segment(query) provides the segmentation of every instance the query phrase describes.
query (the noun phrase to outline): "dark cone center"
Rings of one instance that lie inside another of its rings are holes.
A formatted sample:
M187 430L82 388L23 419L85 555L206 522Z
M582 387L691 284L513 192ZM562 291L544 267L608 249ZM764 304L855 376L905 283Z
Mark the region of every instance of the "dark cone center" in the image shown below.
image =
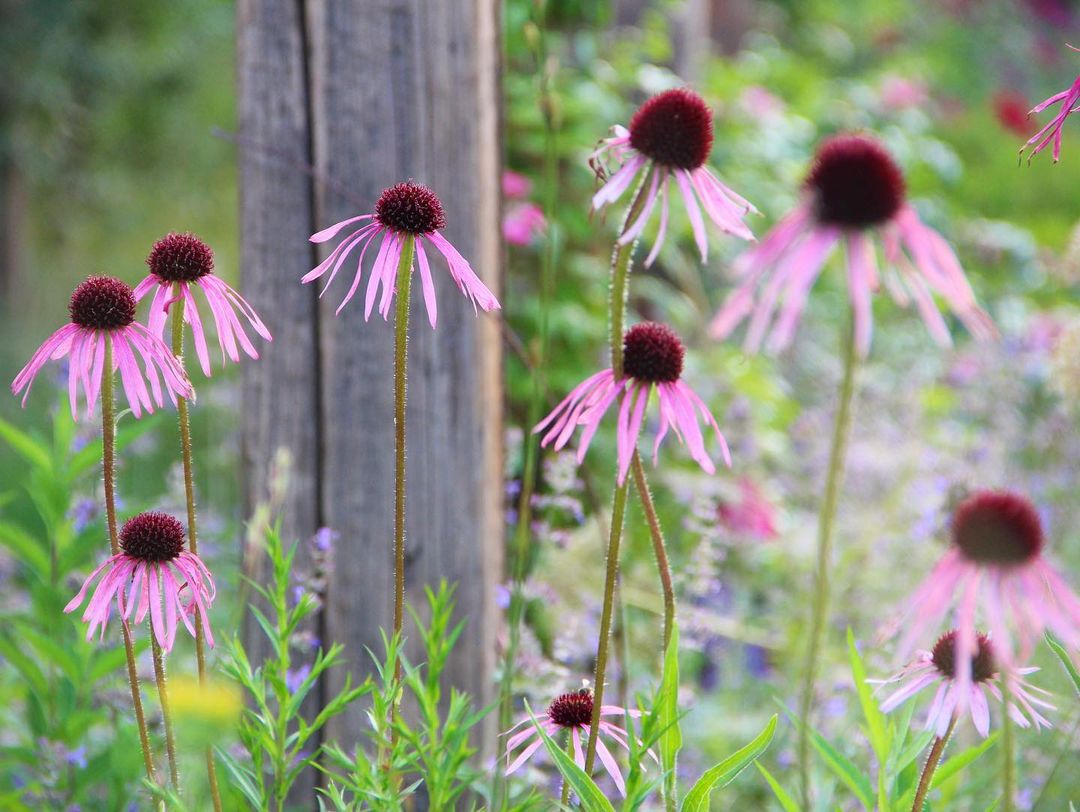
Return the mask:
M103 276L94 276L87 279L76 288L70 299L69 310L71 321L80 327L97 330L112 330L128 326L134 321L136 312L136 300L130 287L115 278Z
M446 224L446 220L442 205L436 194L425 186L411 182L404 182L384 190L376 204L376 218L380 224L394 231L417 235L429 233L444 228Z
M1041 520L1033 504L1025 498L1015 493L986 491L974 494L959 505L952 519L952 541L967 559L978 564L1002 566L1013 566L1025 564L1039 555L1043 545L1043 533Z
M847 228L864 229L882 224L896 215L905 200L905 184L902 172L888 152L872 138L856 135L843 135L830 138L820 146L805 185L812 191L816 217L821 223Z
M683 368L685 349L678 336L670 327L658 323L646 322L634 326L624 334L623 351L623 374L638 380L652 383L663 382L675 382L680 378Z
M971 672L973 682L978 683L988 681L996 675L997 671L995 658L992 645L988 637L982 633L976 636L975 652L971 660ZM944 677L951 679L956 678L956 649L958 632L954 629L944 634L937 642L932 651L932 663Z
M155 243L146 261L152 273L164 282L193 282L213 272L214 266L213 250L205 243L193 234L170 233Z
M561 695L552 702L548 709L549 719L557 725L565 728L580 727L590 724L593 710L593 695L589 689L584 688L577 691Z
M133 558L148 562L164 562L176 558L183 551L186 532L184 525L172 516L159 512L146 512L137 515L125 522L120 532L120 543L124 553Z
M704 164L710 153L713 141L712 112L701 97L686 89L673 89L652 97L636 111L629 124L630 144L637 151L661 165L672 168L688 170L696 169Z

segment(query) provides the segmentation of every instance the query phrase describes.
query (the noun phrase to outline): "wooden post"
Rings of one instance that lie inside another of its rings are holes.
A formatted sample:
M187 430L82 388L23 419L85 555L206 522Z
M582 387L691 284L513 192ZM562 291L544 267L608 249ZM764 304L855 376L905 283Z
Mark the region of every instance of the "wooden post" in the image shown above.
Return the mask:
M379 629L391 626L392 577L391 562L393 477L392 326L376 315L365 324L361 296L335 317L333 312L350 280L340 278L321 302L316 286L300 287L299 278L318 261L306 240L310 233L345 217L371 210L382 188L410 178L428 185L441 197L448 218L445 233L498 296L500 280L498 94L499 24L496 0L299 0L241 0L238 13L244 290L276 336L261 362L245 365L245 439L248 493L259 495L266 461L280 444L291 448L295 463L293 492L286 509L287 529L301 539L323 524L339 532L323 621L323 640L345 642L350 671L359 676L372 670L365 646L381 651ZM422 608L424 587L445 578L458 583L458 616L469 622L448 667L447 682L471 693L478 707L490 701L495 660L495 586L502 570L501 359L498 314L476 315L431 251L438 296L438 330L432 330L416 295L410 329L408 410L407 601ZM330 735L345 745L356 740L367 721L358 705L336 723ZM310 162L333 188L288 165ZM339 668L327 688L335 691L345 675Z

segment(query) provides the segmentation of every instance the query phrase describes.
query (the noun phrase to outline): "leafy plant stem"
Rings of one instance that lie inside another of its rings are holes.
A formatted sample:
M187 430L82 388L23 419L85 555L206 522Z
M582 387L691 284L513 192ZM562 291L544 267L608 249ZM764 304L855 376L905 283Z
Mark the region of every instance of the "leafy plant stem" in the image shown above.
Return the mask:
M811 809L809 770L810 748L810 714L814 703L815 685L827 622L830 586L829 571L836 513L843 479L848 440L850 435L856 368L858 359L853 325L848 325L844 353L844 368L835 421L825 488L818 524L817 558L810 634L804 670L800 707L799 758L800 784L803 808Z
M198 555L197 510L194 488L193 458L188 401L185 397L177 397L177 405L186 505L189 548L193 554ZM183 328L185 303L179 283L175 283L173 293L174 299L172 314L172 353L183 365L183 353L184 335ZM200 687L206 689L205 639L197 605L194 618L196 663ZM215 761L212 748L208 746L205 752L208 783L215 812L223 812Z
M115 493L115 410L112 338L106 333L101 391L102 410L104 491L107 523L112 555L121 553L118 532ZM139 686L134 647L129 626L122 613L121 623L125 649L128 678L147 778L152 783L158 783L152 755Z
M922 812L925 801L931 786L933 776L940 762L947 744L955 728L958 718L954 715L944 735L936 737L932 745L922 772L912 807L912 812Z
M155 676L162 716L166 745L166 749L171 783L174 789L179 789L179 775L174 730L170 704L168 699L167 682L164 658L164 653L151 628L150 633Z

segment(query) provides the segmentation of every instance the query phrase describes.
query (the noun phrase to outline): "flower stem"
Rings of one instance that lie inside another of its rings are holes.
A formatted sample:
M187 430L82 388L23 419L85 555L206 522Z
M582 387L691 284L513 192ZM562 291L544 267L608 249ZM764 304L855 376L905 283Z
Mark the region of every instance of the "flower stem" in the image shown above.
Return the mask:
M166 747L171 783L175 790L179 788L179 776L174 731L170 706L168 698L164 654L151 627L150 632L155 676L161 709L166 742Z
M111 551L114 556L121 552L118 533L115 496L115 421L113 351L111 337L106 332L105 339L103 380L101 387L103 444L103 471L106 514ZM156 785L157 779L140 692L134 648L129 626L126 620L122 615L121 622L126 658L128 678L147 778Z
M650 531L663 593L664 616L663 633L663 651L665 653L670 642L674 623L676 606L672 575L667 555L663 532L659 520L651 495L644 468L639 453L635 451L632 461L632 468L635 484Z
M591 775L596 755L598 733L605 680L616 583L618 572L618 563L628 489L628 481L616 486L614 493L608 546L605 582L594 677L594 699L586 755L585 772Z
M625 244L617 241L612 255L610 281L609 322L609 336L611 363L616 379L622 378L623 358L623 338L628 287L628 281L633 253L636 246L636 240ZM654 170L651 164L645 172L625 216L620 232L620 238L635 221L641 212L647 199L648 184Z
M924 804L930 788L933 776L940 762L946 746L955 728L957 722L957 718L954 714L944 735L937 737L934 741L923 769L918 786L912 808L912 812L922 812Z
M570 785L568 781L564 778L562 782L560 803L562 808L569 808ZM567 736L566 753L572 760L574 757L573 740L574 730L567 730Z
M414 236L405 236L396 276L396 296L394 378L395 466L394 557L394 589L393 634L401 636L403 622L405 581L404 576L405 560L406 426L407 354L410 289L414 248ZM395 678L400 680L401 668L400 659L395 662Z
M1003 796L1002 805L1002 812L1015 812L1016 782L1015 759L1015 739L1012 720L1009 714L1009 707L1011 703L1011 694L1009 688L1009 681L1007 675L1000 680L1002 693L1002 756L1003 760L1002 779Z
M177 403L187 514L189 548L193 554L198 555L197 513L194 489L193 460L189 410L186 397L178 396ZM183 328L185 301L181 294L180 283L175 283L172 316L172 353L183 366L183 353L184 335ZM194 621L196 661L200 688L205 690L207 681L206 672L204 633L200 619L200 610L196 605ZM215 812L223 812L212 746L207 746L205 755L208 783Z
M843 375L835 421L825 489L818 525L817 567L814 591L811 627L805 667L800 706L799 761L801 791L804 809L810 809L809 763L810 753L810 715L814 703L816 678L826 629L830 593L829 572L836 514L844 471L847 446L851 428L857 352L853 326L849 325L846 338Z

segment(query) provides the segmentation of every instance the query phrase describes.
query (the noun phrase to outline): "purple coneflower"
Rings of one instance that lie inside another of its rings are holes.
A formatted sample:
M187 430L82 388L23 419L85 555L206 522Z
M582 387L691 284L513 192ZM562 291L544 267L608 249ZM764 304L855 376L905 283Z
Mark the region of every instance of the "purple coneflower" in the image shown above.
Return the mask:
M585 760L583 743L587 740L594 704L592 692L587 687L576 691L560 695L549 706L546 719L537 719L547 735L554 737L562 730L568 731L572 744L575 763L584 770ZM507 775L513 774L544 744L530 716L520 720L502 735L510 736L506 743ZM599 732L629 752L628 732L623 728L602 718L606 716L623 719L627 716L638 717L640 713L617 706L605 705L600 710ZM619 791L625 796L625 781L612 753L601 737L597 739L597 754ZM511 762L513 750L525 745L515 759ZM515 733L522 725L527 728Z
M990 318L980 309L955 253L941 235L921 222L914 208L906 202L904 176L890 154L877 141L865 135L837 135L822 142L806 180L802 200L759 244L738 258L733 266L740 282L714 318L709 331L717 339L725 338L746 318L752 315L745 343L748 350L757 352L771 327L767 349L778 353L790 344L810 290L835 247L843 242L846 251L847 283L854 314L855 338L860 355L869 351L872 328L871 294L879 288L879 272L873 233L881 237L886 265L882 277L893 298L904 307L913 300L934 339L944 346L952 343L949 331L934 302L933 293L941 295L964 325L979 339L996 334Z
M888 631L893 634L903 625L904 633L899 646L902 655L911 650L913 642L928 637L956 604L957 680L963 692L972 682L971 661L977 645L975 626L976 607L981 605L994 640L996 655L1006 670L1013 670L1015 657L1011 641L1014 634L1019 640L1019 660L1026 660L1046 628L1051 629L1071 650L1080 645L1080 600L1043 556L1044 536L1041 521L1035 507L1021 495L1003 491L980 491L968 497L957 507L951 523L951 547L929 576L907 602L907 608Z
M545 447L553 443L556 451L565 446L578 426L584 426L577 453L578 461L582 460L603 416L615 401L619 401L617 442L619 485L625 481L643 424L646 407L653 392L657 394L660 421L653 448L654 465L660 444L670 429L687 445L694 460L708 473L714 473L715 467L706 450L704 436L698 424L700 419L713 428L725 462L730 466L729 449L715 419L704 402L681 378L685 350L679 338L671 328L661 324L647 322L636 325L625 333L623 347L623 377L618 379L610 368L594 374L580 384L534 429L534 433L546 431L540 444Z
M1022 157L1025 150L1035 145L1028 157L1028 162L1049 144L1053 143L1052 154L1053 160L1056 164L1060 159L1063 127L1068 117L1073 113L1080 111L1080 75L1069 88L1048 98L1030 110L1028 116L1036 114L1053 105L1060 104L1060 108L1052 120L1025 142L1019 151ZM1071 46L1066 46L1074 50L1080 50Z
M126 620L135 612L134 622L138 625L149 612L154 635L164 650L170 651L175 640L178 616L190 633L195 635L192 617L197 609L203 632L209 644L214 645L208 619L208 609L215 596L213 577L199 557L184 548L185 528L181 522L162 512L145 512L132 517L122 527L119 534L121 552L109 558L91 573L76 596L65 608L65 614L74 611L84 602L93 581L105 571L81 619L89 623L87 639L100 627L102 636L111 613L110 603L115 599L120 617Z
M878 684L904 684L882 702L880 707L883 712L890 712L929 686L938 685L924 728L934 731L936 736L945 736L954 718L969 709L976 730L984 737L988 736L990 724L988 693L999 701L1003 699L999 683L1003 678L994 648L986 635L978 634L975 639L974 654L969 658L970 684L965 698L964 689L958 680L957 657L958 630L952 630L941 636L931 651L921 651L915 660L894 676ZM1052 705L1039 698L1035 694L1048 695L1045 691L1029 684L1022 677L1037 672L1037 667L1018 669L1008 677L1009 715L1020 727L1029 727L1033 721L1037 728L1052 726L1035 707L1053 709Z
M38 349L13 382L12 390L15 395L25 390L22 400L24 407L34 380L47 361L69 356L68 380L69 398L73 418L78 420L77 397L80 385L84 393L87 418L91 418L100 392L104 370L106 337L111 340L113 371L119 370L121 383L134 417L140 417L143 409L152 413L154 405L163 406L162 382L174 404L177 396L193 399L194 392L184 370L166 345L143 325L135 322L136 300L131 288L113 277L91 276L76 288L69 303L70 323L53 333Z
M252 307L234 289L213 273L214 267L213 252L207 244L192 234L170 233L155 243L146 261L151 273L134 289L135 297L139 301L153 289L148 326L155 335L162 337L169 306L179 298L184 301L183 319L191 328L196 352L205 376L212 374L205 333L192 288L199 288L203 293L215 323L224 364L226 356L234 362L239 362L238 344L250 358L258 358L258 353L247 335L237 313L241 314L262 338L271 342L272 336Z
M446 226L446 219L440 199L428 187L409 181L385 189L376 204L374 213L349 218L311 236L310 240L315 243L327 242L349 224L367 221L341 241L326 259L302 278L302 283L309 283L330 272L322 293L326 292L348 255L359 246L360 255L352 284L336 312L340 312L356 293L361 280L364 254L375 239L384 234L372 268L365 299L365 319L369 318L380 286L382 290L378 311L386 320L396 288L396 278L406 240L414 241L428 317L433 329L437 319L435 289L424 244L425 239L444 256L451 275L460 290L477 307L485 311L499 309L499 302L479 278L468 263L439 231Z
M597 169L603 155L609 152L621 165L593 197L592 208L598 210L618 200L644 170L648 187L640 213L619 238L619 244L629 244L642 233L659 198L661 202L660 224L655 242L645 262L647 267L656 259L666 233L669 209L669 181L673 180L682 196L703 262L707 259L707 238L701 209L721 231L749 240L753 240L753 234L742 221L744 215L758 212L752 205L721 182L705 165L713 144L712 111L700 96L685 88L667 90L649 99L632 116L628 129L618 125L612 128L613 136L603 140L589 162Z

